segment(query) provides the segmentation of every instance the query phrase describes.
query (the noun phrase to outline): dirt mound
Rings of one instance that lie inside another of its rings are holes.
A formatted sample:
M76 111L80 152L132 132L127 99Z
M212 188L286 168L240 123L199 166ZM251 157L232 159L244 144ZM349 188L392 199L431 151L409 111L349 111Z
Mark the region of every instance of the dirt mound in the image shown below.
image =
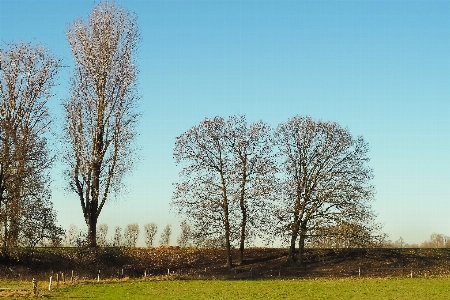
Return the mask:
M133 278L145 276L170 276L182 279L210 279L291 277L338 277L359 276L363 277L406 276L426 276L450 274L450 249L306 249L304 263L301 265L287 262L288 249L256 248L245 249L245 262L241 265L235 261L233 268L229 269L225 265L225 249L202 249L169 247L167 248L104 248L90 249L68 248L41 248L31 253L22 251L13 259L0 261L0 278L31 280L32 277L45 279L56 273L64 273L66 280L82 278L89 279L97 278L99 271L102 278L120 278L125 276ZM238 250L233 250L233 258L237 260L239 256Z

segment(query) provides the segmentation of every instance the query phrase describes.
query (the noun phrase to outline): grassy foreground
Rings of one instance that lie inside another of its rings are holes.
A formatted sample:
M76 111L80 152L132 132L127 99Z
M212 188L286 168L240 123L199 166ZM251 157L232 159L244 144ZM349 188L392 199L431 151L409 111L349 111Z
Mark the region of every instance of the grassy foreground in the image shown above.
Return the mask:
M331 279L279 280L256 280L252 281L216 280L182 280L146 281L138 280L107 282L87 282L60 288L51 292L46 291L44 284L40 285L42 298L65 299L71 298L84 299L232 299L299 299L303 298L314 299L448 299L450 294L450 278L400 278L348 279ZM31 284L27 282L8 282L2 281L0 285L0 297L19 298L32 296L27 289Z

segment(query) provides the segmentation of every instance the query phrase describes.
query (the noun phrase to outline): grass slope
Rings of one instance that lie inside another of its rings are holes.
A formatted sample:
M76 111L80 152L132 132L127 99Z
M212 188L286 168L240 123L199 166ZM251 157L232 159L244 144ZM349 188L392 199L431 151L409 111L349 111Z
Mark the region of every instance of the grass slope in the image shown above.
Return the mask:
M153 277L167 275L169 270L171 275L179 279L252 279L340 277L381 277L408 276L412 271L415 277L450 276L450 248L434 249L306 249L304 264L300 265L287 262L287 249L259 248L246 249L244 264L236 264L230 269L225 266L225 249L169 249L115 248L82 249L68 248L40 248L33 253L19 252L16 258L8 259L0 259L0 280L30 280L35 277L40 281L48 281L49 276L64 273L67 281L73 270L75 280L87 280L97 278L97 273L101 269L101 279L119 278L122 273L125 277L140 278L145 274ZM238 250L234 249L232 253L234 258L239 256Z

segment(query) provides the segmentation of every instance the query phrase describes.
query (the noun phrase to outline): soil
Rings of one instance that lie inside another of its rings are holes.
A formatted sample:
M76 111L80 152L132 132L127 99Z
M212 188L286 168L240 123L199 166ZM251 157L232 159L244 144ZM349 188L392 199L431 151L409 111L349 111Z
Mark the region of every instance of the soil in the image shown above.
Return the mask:
M306 249L304 261L301 265L287 261L289 250L273 248L251 248L245 250L245 260L243 264L238 264L237 259L239 255L238 250L233 250L233 265L231 269L225 266L225 249L170 248L99 248L93 249L71 248L42 248L32 251L19 250L8 259L4 258L0 261L0 279L30 280L34 278L45 280L52 276L61 280L97 279L98 275L102 278L131 278L159 276L182 279L221 279L282 278L354 277L429 276L445 276L450 274L450 248L428 249L387 249L383 248L369 249Z

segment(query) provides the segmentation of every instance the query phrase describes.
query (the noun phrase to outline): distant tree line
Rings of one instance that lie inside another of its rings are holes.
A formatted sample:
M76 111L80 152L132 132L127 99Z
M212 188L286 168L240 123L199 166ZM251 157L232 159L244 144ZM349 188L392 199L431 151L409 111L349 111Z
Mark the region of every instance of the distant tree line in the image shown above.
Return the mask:
M403 238L401 237L395 241L387 240L383 243L382 247L389 248L450 248L450 237L444 234L432 233L429 239L419 244L415 243L410 244L405 242Z
M108 230L109 228L107 224L100 224L97 229L97 245L103 247L136 247L140 232L139 225L136 223L126 225L123 231L120 226L115 226L113 236L108 239ZM60 240L60 243L56 246L77 247L85 247L88 243L88 237L87 232L79 229L74 225L72 224L67 232L64 239ZM178 246L183 248L193 246L192 241L191 230L189 226L185 221L180 224L180 234L177 239L176 242ZM148 223L144 225L143 235L146 247L150 248L156 246L156 235L158 231L158 226L154 223ZM167 246L170 244L172 235L172 224L167 224L163 229L160 235L159 246Z
M343 223L322 234L309 237L308 242L304 248L321 249L364 248L372 247L383 248L450 248L450 236L443 234L433 233L429 239L419 244L407 244L402 237L394 241L389 240L386 234L381 234L378 236L368 236L368 229L357 227L353 224ZM145 223L143 232L140 231L138 223L128 224L123 230L121 226L116 226L112 235L108 237L109 228L107 224L100 224L97 228L97 244L101 247L137 247L137 241L141 232L143 236L145 247L150 248L161 246L175 245L181 248L192 247L223 248L224 244L220 241L213 241L209 244L198 244L195 238L192 234L192 230L186 221L180 223L180 230L175 242L172 239L172 224L167 224L161 232L159 241L156 243L158 228L156 223ZM39 243L39 246L82 247L87 246L87 232L72 224L61 239L56 243L50 241ZM382 228L377 228L379 233ZM365 234L367 236L360 238Z

